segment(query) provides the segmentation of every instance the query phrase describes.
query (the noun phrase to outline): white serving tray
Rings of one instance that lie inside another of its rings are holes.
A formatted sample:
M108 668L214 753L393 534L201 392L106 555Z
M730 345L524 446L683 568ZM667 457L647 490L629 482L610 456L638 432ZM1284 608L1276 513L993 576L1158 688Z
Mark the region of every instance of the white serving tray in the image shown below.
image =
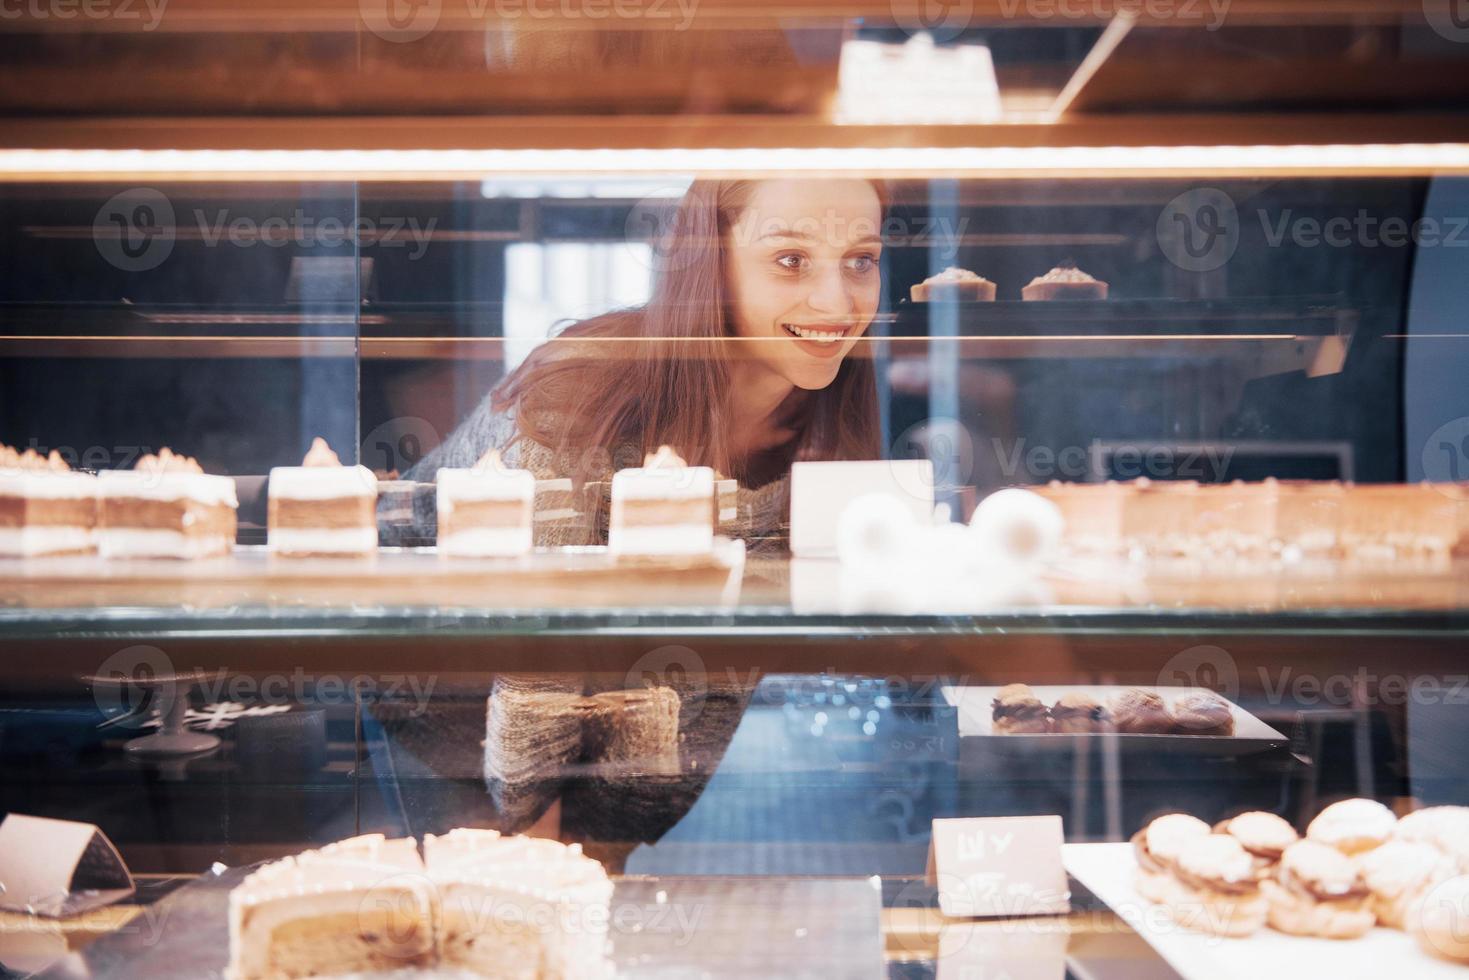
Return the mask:
M1265 927L1249 938L1231 939L1188 931L1173 924L1162 907L1146 901L1134 889L1135 860L1131 843L1063 844L1063 863L1067 871L1151 944L1184 980L1271 980L1277 978L1336 980L1382 980L1385 976L1419 980L1466 980L1468 968L1426 954L1412 937L1401 931L1378 927L1356 940L1335 940L1291 936Z
M992 702L1001 687L944 686L942 691L947 703L957 708L960 739L986 739L992 746L1025 751L1076 750L1081 744L1111 742L1122 752L1140 752L1220 755L1239 755L1269 750L1287 743L1288 738L1231 701L1230 708L1235 720L1235 733L1229 736L1205 735L1086 733L999 734L993 730ZM1050 706L1066 693L1084 692L1105 703L1113 694L1137 686L1117 685L1043 685L1031 687L1038 698ZM1184 694L1201 692L1206 689L1194 687L1140 687L1160 693L1171 709L1175 700Z

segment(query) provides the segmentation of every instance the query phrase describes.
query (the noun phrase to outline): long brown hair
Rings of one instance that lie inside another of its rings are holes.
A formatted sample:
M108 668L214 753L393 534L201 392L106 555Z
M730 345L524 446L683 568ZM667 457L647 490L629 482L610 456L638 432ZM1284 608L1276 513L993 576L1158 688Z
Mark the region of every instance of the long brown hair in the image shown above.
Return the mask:
M730 230L751 200L754 181L695 181L683 197L657 250L665 259L646 305L604 314L572 325L538 348L491 395L494 410L513 410L521 436L552 448L569 474L583 480L600 469L639 465L644 455L668 444L692 464L711 466L728 476L745 481L748 459L731 458L728 425L731 390L730 345L722 341L735 335L727 304L724 253ZM783 426L797 433L781 450L787 461L878 458L880 443L874 369L865 345L860 344L845 357L832 384L821 390L793 392L781 409Z

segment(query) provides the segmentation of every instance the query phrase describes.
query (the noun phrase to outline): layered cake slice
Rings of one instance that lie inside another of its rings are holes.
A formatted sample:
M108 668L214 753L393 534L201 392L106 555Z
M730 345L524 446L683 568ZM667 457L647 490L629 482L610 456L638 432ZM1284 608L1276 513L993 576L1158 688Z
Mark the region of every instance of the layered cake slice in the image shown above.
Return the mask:
M577 508L573 482L568 478L536 480L533 515L534 539L540 541L563 539L583 519Z
M664 446L646 458L643 467L617 471L612 480L609 549L614 555L659 555L708 553L713 547L715 503L713 470L708 467L691 467L668 447Z
M94 547L94 531L97 513L97 480L92 475L73 472L55 450L44 458L31 448L22 453L0 444L0 557L26 557L90 552Z
M513 556L528 553L533 547L533 516L537 482L528 470L505 468L497 451L491 449L470 469L439 469L437 477L438 551L440 555L472 557Z
M733 536L738 535L741 530L738 509L738 483L735 479L723 478L716 474L715 487L715 521L717 531Z
M580 846L521 836L505 837L492 830L456 829L443 836L427 835L424 840L425 867L439 899L436 939L440 966L492 977L521 977L542 980L594 980L614 974L607 953L608 910L614 886L600 863L582 854Z
M434 930L435 895L412 839L392 841L374 835L345 841L269 864L250 875L230 893L230 963L225 975L230 980L271 980L428 966L435 962Z
M1200 498L1200 485L1194 481L1153 481L1143 478L1134 482L1124 504L1123 515L1123 535L1131 550L1150 556L1168 556L1191 555L1198 551L1202 543L1197 530L1196 520Z
M1235 482L1221 484L1200 484L1196 490L1195 511L1197 541L1194 547L1218 555L1263 555L1269 553L1277 539L1277 514L1278 492L1275 482L1257 483Z
M143 456L131 471L104 471L98 474L99 507L97 537L98 549L103 558L168 558L191 559L227 554L232 549L236 534L238 502L233 478L206 474L196 460L164 448L156 454Z
M1267 479L1265 483L1274 487L1276 512L1275 523L1276 542L1283 552L1293 548L1306 555L1330 554L1338 551L1345 493L1343 485L1337 481L1281 480Z
M1022 289L1022 300L1030 301L1107 299L1108 285L1076 267L1075 262L1067 261L1034 279Z
M269 479L268 528L267 546L270 553L286 557L354 557L375 554L379 542L376 518L377 478L363 466L344 466L323 439L317 437L299 467L273 467Z

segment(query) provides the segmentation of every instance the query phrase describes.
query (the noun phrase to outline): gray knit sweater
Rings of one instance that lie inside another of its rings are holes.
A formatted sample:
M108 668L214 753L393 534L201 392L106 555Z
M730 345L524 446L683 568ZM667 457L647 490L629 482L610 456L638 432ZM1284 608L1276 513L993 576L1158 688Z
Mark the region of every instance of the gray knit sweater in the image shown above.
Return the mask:
M520 431L512 412L496 412L488 395L443 443L402 475L404 480L433 483L440 468L471 468L490 448L498 449L505 466L529 470L539 481L569 477L580 484L611 481L613 470L610 464L603 470L579 474L566 471L551 448L529 438ZM733 527L724 524L721 530L749 538L779 535L788 505L789 475L755 489L741 488L738 493L738 518ZM604 544L589 520L536 524L536 546ZM432 493L414 494L411 526L384 526L387 543L397 543L409 536L420 538L432 537L437 524L435 501Z

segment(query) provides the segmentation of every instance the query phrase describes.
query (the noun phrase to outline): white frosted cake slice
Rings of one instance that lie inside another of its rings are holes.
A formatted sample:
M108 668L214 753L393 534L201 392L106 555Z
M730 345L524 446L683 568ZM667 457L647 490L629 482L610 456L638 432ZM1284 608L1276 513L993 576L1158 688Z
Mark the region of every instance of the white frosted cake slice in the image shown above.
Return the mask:
M230 963L225 975L230 980L271 980L428 966L434 964L434 889L426 877L413 839L391 841L375 835L345 841L269 864L247 877L230 895Z
M714 474L710 467L690 467L668 447L664 446L646 458L643 467L619 470L612 480L609 550L617 555L658 555L707 553L713 549L715 507Z
M94 547L94 530L97 514L97 479L89 474L73 472L56 451L44 457L31 448L22 453L0 444L0 557L27 557L90 552Z
M533 516L537 482L529 470L505 468L496 450L490 450L471 469L439 469L436 480L436 497L438 521L437 543L439 555L472 557L513 556L528 553L533 547Z
M436 938L440 966L490 977L532 978L542 980L592 980L613 975L607 952L609 909L613 886L600 863L582 854L579 845L520 836L505 837L492 830L457 829L444 836L427 835L424 840L425 867L440 899Z
M131 471L102 471L98 476L99 501L97 547L103 558L166 558L191 559L228 554L236 537L238 499L232 477L205 474L197 461L162 448L158 454L143 456Z
M376 518L377 478L363 466L344 466L322 438L317 437L299 467L275 467L270 471L267 548L273 554L287 557L336 556L355 557L375 554L379 542Z

